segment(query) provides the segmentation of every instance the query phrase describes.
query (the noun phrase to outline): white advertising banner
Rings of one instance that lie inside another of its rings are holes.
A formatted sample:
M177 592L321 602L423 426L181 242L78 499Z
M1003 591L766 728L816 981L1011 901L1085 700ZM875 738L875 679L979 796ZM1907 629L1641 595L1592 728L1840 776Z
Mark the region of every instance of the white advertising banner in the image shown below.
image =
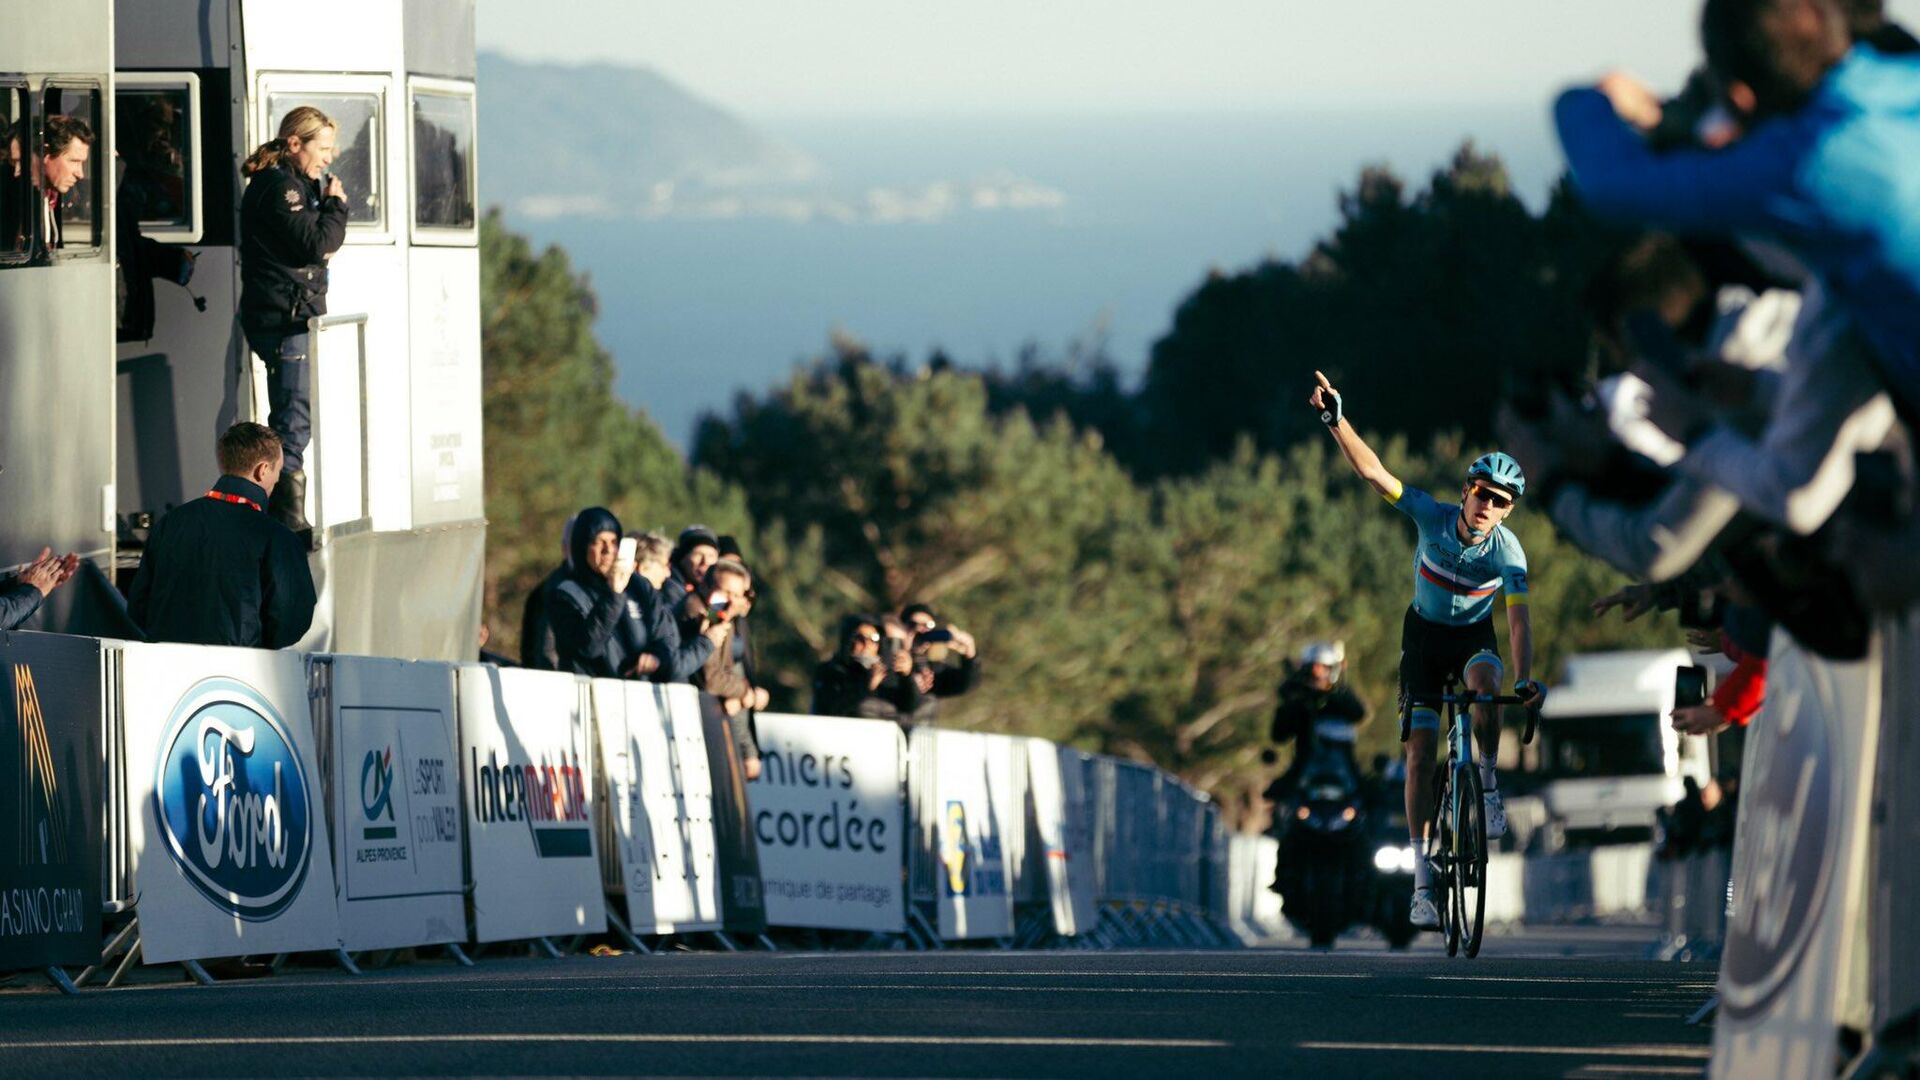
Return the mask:
M349 950L385 949L466 941L462 854L462 833L453 668L449 665L351 656L329 657L334 758L335 858L342 932Z
M123 710L127 743L127 804L137 819L130 830L144 962L152 964L215 957L336 949L341 943L333 870L308 705L306 659L298 653L234 648L120 643Z
M592 697L606 778L609 829L632 930L643 935L717 930L722 927L710 778L697 696L693 688L598 678L592 682Z
M996 778L1004 786L1010 757L992 749L992 740L984 734L931 728L928 733L936 758L934 797L931 808L936 817L934 831L938 879L935 893L939 934L946 939L993 938L1011 935L1013 928L1013 907L1005 835L1006 823L997 812L993 791Z
M1710 1074L1716 1078L1801 1077L1831 1074L1839 1057L1839 1027L1865 1021L1866 958L1853 931L1863 917L1868 892L1865 868L1871 787L1881 714L1878 641L1866 660L1844 664L1807 654L1783 631L1776 631L1770 652L1766 703L1751 723L1746 742L1732 870L1732 898L1719 974L1719 1005Z
M888 721L759 713L757 727L762 763L761 776L747 785L769 925L898 933L906 930L906 910L902 889L903 846L906 842L902 777L906 742L899 725Z
M570 674L463 664L458 668L458 706L471 874L473 879L474 939L483 942L601 931L606 927L604 895L595 845L593 756L589 739L586 682Z
M1067 937L1091 931L1097 922L1092 837L1092 808L1089 803L1087 777L1093 755L1061 747L1042 739L1028 739L1027 760L1036 830L1045 851L1049 892L1056 932Z

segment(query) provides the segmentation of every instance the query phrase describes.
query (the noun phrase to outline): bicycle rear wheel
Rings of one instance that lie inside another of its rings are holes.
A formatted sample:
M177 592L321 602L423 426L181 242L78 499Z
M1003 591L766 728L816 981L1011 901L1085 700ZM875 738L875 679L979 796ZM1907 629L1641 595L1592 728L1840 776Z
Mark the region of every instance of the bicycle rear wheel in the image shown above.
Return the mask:
M1486 897L1487 847L1483 785L1476 765L1470 762L1459 768L1455 781L1459 786L1458 820L1455 826L1454 866L1456 883L1453 894L1457 901L1456 920L1461 926L1465 953L1468 958L1476 957L1482 944Z

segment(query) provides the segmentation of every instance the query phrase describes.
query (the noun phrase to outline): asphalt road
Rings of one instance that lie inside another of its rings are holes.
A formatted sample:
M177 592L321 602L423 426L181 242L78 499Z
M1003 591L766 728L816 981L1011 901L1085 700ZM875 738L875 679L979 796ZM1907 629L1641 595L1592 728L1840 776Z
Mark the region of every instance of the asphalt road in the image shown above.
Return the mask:
M1684 1018L1711 992L1712 968L1641 961L1644 935L1592 931L1496 938L1478 961L1448 960L1428 946L1401 955L1358 941L1326 954L1287 949L1210 952L687 953L649 957L485 958L468 971L435 960L351 976L314 968L209 988L161 981L71 998L22 986L0 994L0 1076L534 1075L1085 1076L1113 1080L1132 1076L1633 1077L1700 1075L1710 1031L1685 1025Z

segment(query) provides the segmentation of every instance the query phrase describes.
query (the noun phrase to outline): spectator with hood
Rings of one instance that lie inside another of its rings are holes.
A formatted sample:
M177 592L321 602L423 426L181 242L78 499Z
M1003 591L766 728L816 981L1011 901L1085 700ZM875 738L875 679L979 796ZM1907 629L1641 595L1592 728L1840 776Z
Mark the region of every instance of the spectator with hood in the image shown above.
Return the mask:
M617 518L604 507L591 507L576 514L569 547L569 574L548 593L547 614L555 642L559 670L599 677L624 677L632 671L634 660L622 631L628 612L625 591L635 570L634 563L618 559L622 530Z

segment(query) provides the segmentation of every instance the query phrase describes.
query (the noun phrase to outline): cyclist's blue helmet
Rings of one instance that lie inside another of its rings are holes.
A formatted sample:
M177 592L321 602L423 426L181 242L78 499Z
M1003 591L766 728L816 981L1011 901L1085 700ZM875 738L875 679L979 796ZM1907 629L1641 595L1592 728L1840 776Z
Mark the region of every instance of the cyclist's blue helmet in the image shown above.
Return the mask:
M1515 459L1503 452L1495 451L1476 459L1469 468L1467 474L1468 480L1481 479L1511 492L1516 498L1524 494L1525 478L1521 468Z

